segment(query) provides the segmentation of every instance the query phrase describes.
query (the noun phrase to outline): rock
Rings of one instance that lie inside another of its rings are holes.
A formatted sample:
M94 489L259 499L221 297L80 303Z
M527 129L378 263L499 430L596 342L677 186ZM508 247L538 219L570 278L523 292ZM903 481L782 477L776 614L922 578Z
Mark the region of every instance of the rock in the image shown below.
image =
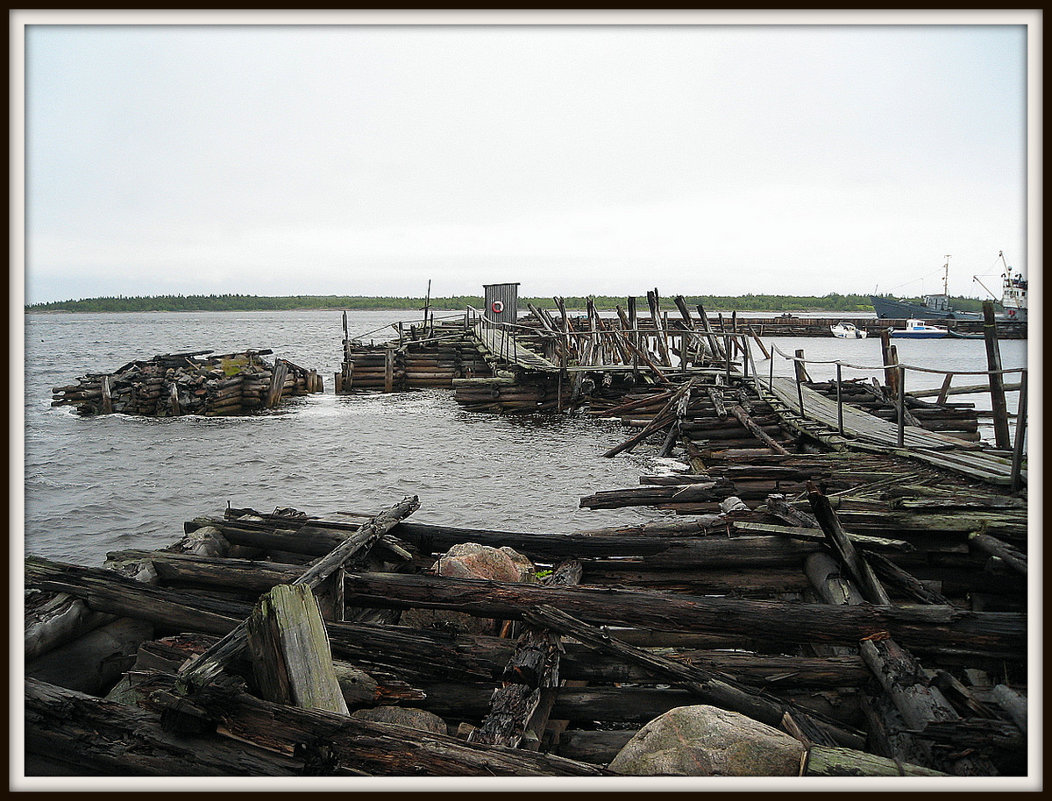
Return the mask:
M798 776L805 748L802 743L785 733L740 714L704 704L672 709L647 724L626 744L608 766L611 771L625 775L750 776Z
M476 578L499 581L518 582L523 580L533 572L533 565L528 559L507 546L499 548L469 542L455 545L439 557L436 563L436 574L457 578Z
M481 579L510 582L532 581L535 568L530 560L507 546L496 548L469 542L455 545L437 559L434 568L436 575L454 578ZM476 617L465 613L443 610L411 609L401 613L400 624L414 628L435 629L460 633L487 635L497 634L497 620Z
M396 724L423 731L446 735L447 727L443 719L428 711L415 708L391 706L380 706L374 708L358 710L352 713L350 717L372 721Z

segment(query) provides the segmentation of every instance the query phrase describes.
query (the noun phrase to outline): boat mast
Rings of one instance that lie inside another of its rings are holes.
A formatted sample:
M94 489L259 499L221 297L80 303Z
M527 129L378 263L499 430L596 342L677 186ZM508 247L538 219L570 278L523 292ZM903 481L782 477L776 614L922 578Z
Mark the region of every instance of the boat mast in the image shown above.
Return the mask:
M948 276L950 253L945 256L946 261L944 265L944 296L948 304L949 297L948 292Z

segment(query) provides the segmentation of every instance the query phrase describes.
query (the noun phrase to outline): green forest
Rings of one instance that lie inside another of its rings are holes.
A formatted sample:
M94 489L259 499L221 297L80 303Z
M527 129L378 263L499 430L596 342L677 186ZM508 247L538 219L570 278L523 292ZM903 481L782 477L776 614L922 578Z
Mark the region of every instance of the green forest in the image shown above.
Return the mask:
M31 312L141 312L164 311L261 311L317 309L376 310L422 310L425 304L424 297L395 297L310 295L274 297L237 294L118 296L59 301L26 305L25 310ZM735 296L685 296L685 301L693 308L699 304L712 311L797 312L867 312L872 310L868 295L830 293L821 297L750 294ZM481 296L431 297L430 308L446 310L461 310L469 306L480 308L484 302ZM951 306L961 311L981 311L982 299L951 296ZM626 305L626 297L591 296L598 309L605 310ZM553 298L519 298L519 307L525 310L527 302L545 308L553 308ZM587 297L564 297L566 307L574 309L585 309ZM675 304L671 298L661 297L661 308L675 310ZM643 296L642 307L647 304Z

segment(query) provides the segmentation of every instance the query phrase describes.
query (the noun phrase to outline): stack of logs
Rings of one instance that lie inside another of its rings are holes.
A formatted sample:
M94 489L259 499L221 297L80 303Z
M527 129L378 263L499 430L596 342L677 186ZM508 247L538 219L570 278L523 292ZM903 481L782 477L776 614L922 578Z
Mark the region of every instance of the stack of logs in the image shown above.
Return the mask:
M464 336L419 341L405 340L400 344L393 342L378 346L368 346L352 341L345 341L345 356L341 373L336 374L336 384L338 395L361 389L377 389L388 392L419 388L452 388L456 379L473 376L490 376L490 368L473 343Z
M469 411L483 412L522 413L537 413L561 411L568 408L568 388L565 404L561 406L560 401L561 386L559 376L545 373L531 373L516 378L509 374L486 378L457 379L453 382L455 401Z
M85 416L116 413L164 417L192 414L207 416L235 415L275 406L282 397L323 392L322 380L315 370L305 369L279 357L272 365L262 358L272 350L254 350L215 356L207 351L159 355L150 360L135 360L109 374L89 374L79 379L77 385L54 387L52 406L74 405L78 414Z

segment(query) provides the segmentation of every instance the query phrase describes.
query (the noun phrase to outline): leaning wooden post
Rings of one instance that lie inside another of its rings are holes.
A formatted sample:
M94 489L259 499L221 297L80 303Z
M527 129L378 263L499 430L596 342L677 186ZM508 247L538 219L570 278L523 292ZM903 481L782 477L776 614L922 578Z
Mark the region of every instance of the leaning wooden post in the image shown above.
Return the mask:
M1013 491L1019 490L1022 485L1022 478L1021 473L1024 447L1027 424L1027 393L1028 373L1025 369L1021 375L1016 422L1015 441L1013 452L1011 475L1011 486Z
M946 375L936 400L936 404L941 405L945 403L950 390L951 383L955 373L946 373Z
M1000 449L1008 449L1011 445L1009 432L1007 406L1005 398L1004 383L996 326L992 301L983 301L984 322L983 331L985 340L989 375L989 381L996 447Z
M905 380L905 367L898 367L897 385L897 446L901 448L904 444L905 410L905 392L904 388Z

